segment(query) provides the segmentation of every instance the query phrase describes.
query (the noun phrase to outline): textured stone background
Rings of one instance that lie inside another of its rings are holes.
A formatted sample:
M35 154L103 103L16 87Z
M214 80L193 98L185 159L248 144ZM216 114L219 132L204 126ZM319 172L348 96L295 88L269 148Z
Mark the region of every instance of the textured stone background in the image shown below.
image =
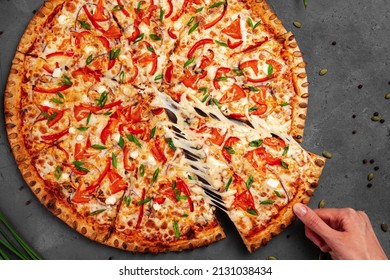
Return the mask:
M390 89L390 0L358 0L328 1L310 0L306 10L302 0L268 0L288 30L294 33L308 63L307 71L310 83L310 99L303 146L310 151L321 154L325 149L333 153L333 158L327 162L318 188L309 205L315 208L321 199L325 199L328 207L351 207L365 211L371 219L375 231L386 253L390 257L390 232L385 233L380 228L381 222L390 223L390 101L383 98ZM19 233L46 259L254 259L264 259L270 255L283 259L318 259L319 251L304 235L302 223L297 221L267 245L253 254L247 252L237 232L223 213L219 213L220 220L226 230L227 238L208 247L186 252L155 255L143 254L133 254L101 245L85 238L71 229L64 223L55 217L38 202L21 177L9 148L4 127L3 104L1 100L0 108L0 209L8 218ZM0 94L2 99L10 65L18 42L34 11L40 7L42 0L0 0ZM382 124L370 120L375 111L386 121ZM371 188L367 187L367 175L370 171L375 173ZM328 68L328 74L322 77L318 74L322 68ZM300 21L303 26L299 29L293 26L293 21ZM363 164L364 159L375 162Z

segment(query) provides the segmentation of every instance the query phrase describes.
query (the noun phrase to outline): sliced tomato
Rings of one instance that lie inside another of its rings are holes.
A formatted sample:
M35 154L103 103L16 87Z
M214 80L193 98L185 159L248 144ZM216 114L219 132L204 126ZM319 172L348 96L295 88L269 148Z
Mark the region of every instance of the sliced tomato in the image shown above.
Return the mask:
M113 134L116 127L119 121L118 119L114 118L110 118L107 124L102 131L100 137L102 143L105 145L109 137Z
M224 142L226 134L225 132L225 135L222 135L222 133L221 129L213 127L202 126L201 128L197 130L197 133L202 133L209 134L212 136L208 138L210 142L211 142L219 146Z
M152 109L152 113L155 115L159 115L163 113L164 112L164 108L160 107L158 108Z
M182 81L182 82L185 86L194 90L197 90L197 83L207 75L207 71L203 71L203 73L195 74L193 75L190 70L186 69L185 70L184 77Z
M273 157L272 155L267 152L266 152L264 147L260 147L258 148L250 151L245 154L244 157L255 169L259 169L261 166L263 172L266 172L266 169L265 164L272 165L282 165L281 159Z
M187 58L190 59L194 56L194 54L198 48L199 48L207 44L212 44L214 43L213 39L208 38L197 41L192 47L191 47L187 55Z
M47 72L50 74L53 74L54 70L51 69L49 65L45 64L42 68Z
M217 69L213 82L214 88L218 90L220 89L220 87L218 79L230 72L231 69L226 67L221 67Z
M161 194L165 197L169 198L171 201L176 202L177 202L176 194L175 193L172 187L172 184L171 184L164 182L160 184L158 191Z
M98 22L110 20L109 19L104 16L104 11L105 11L104 7L103 0L99 0L97 4L97 6L94 14L93 15L93 19Z
M127 182L123 179L123 177L118 174L115 170L111 169L107 172L107 176L111 184L110 185L110 189L112 194L114 194L123 190L126 190L128 186Z
M39 108L42 112L46 113L49 117L47 125L50 127L54 126L63 116L64 114L64 110L60 110L46 106L40 105Z
M229 89L227 93L223 95L219 101L219 103L224 104L222 103L227 103L236 101L246 97L245 91L238 85L237 84L233 84L231 88Z
M214 60L214 51L211 50L211 49L207 52L209 52L209 55L207 56L203 56L199 68L203 69L203 70L210 65L211 65Z
M90 194L86 191L86 187L84 182L82 180L81 182L77 188L75 193L71 200L72 202L77 203L86 203L90 201L91 200L91 196L88 195Z
M122 35L121 31L119 27L113 24L103 33L103 36L109 39L120 39Z
M233 56L234 56L238 54L247 53L252 51L261 46L266 42L268 41L268 37L266 37L260 41L256 42L255 43L255 44L249 46L243 50L239 51L240 52L236 52L232 54L230 55Z
M124 156L123 161L125 170L129 171L133 171L135 170L135 166L134 164L129 162L129 147L126 145L125 144L123 151L123 158Z
M159 138L160 137L155 137L151 144L149 145L150 149L151 152L153 156L158 162L164 163L168 160L167 159L161 146L161 144Z
M158 8L158 6L154 5L152 1L148 8L140 10L137 14L137 12L136 10L138 20L145 23L145 24L150 25L150 21L153 14Z
M134 30L132 34L128 39L129 43L131 43L135 41L141 33L140 34L140 30L138 26L139 25L134 24Z
M69 128L66 129L58 133L53 134L49 135L44 135L40 137L45 141L49 141L52 142L56 141L69 133Z
M233 203L232 206L233 208L237 208L238 207L245 211L251 210L255 211L258 215L258 211L256 209L253 197L249 189L248 189L244 191L238 194L238 193L235 194L235 198Z
M237 137L229 137L226 141L223 148L222 149L222 154L226 160L230 163L231 163L232 158L232 154L228 152L230 151L224 147L229 147L233 149L233 145L241 140Z
M146 53L137 58L137 61L141 67L145 67L149 64L152 63L152 65L149 75L153 76L156 73L158 65L158 56L154 52L152 53Z
M222 12L217 18L210 22L204 25L203 27L205 30L210 28L217 24L225 15L227 10L227 1L223 6L223 10Z
M46 57L47 59L58 56L63 56L72 57L74 55L73 51L70 51L66 52L54 52L46 55Z
M185 194L188 198L187 198L190 210L190 212L192 212L194 211L194 207L193 202L191 198L191 193L187 185L181 178L177 178L176 184L176 188L181 192Z
M82 32L77 33L79 32L72 32L72 35L75 36L75 43L76 47L80 48L81 44L81 39L85 38L85 36L91 34L89 31L80 31Z
M250 60L242 62L240 64L240 69L244 69L250 67L252 69L256 76L258 75L259 71L258 66L258 62L260 61L256 60Z
M237 189L237 193L241 192L247 189L246 183L238 174L234 173L233 176L233 186Z
M241 27L240 20L241 20L240 15L239 15L236 20L235 20L228 26L223 29L222 30L221 32L235 39L242 39Z
M75 105L74 108L74 116L78 122L79 121L80 121L86 118L87 118L90 113L96 113L100 110L102 109L102 108L98 106L94 106L82 103L78 105Z
M93 70L85 66L73 71L72 72L72 76L82 76L84 82L88 82L86 81L93 82L100 82L101 78L103 75L101 72L101 70Z
M268 108L266 104L259 104L255 106L256 110L249 112L250 115L253 115L260 116L266 113L267 112L267 108Z
M278 149L282 148L283 150L286 146L285 141L283 139L275 137L268 137L263 140L263 144L269 146L274 147Z
M235 113L233 113L228 115L230 116L228 117L239 120L245 117L245 114Z

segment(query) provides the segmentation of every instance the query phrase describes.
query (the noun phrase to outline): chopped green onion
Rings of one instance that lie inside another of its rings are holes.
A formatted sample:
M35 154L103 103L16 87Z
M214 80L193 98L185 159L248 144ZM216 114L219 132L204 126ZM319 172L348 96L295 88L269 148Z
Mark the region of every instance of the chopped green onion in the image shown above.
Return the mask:
M124 149L124 143L125 145L124 140L122 137L122 136L120 136L118 144L121 148L122 149Z
M189 35L195 31L198 27L199 26L199 22L197 22L189 29L188 34Z
M233 181L233 177L230 177L225 187L225 191L229 191L228 190Z
M190 26L193 22L195 19L195 18L193 15L188 22L187 25L188 26Z
M117 168L117 158L115 154L113 152L112 155L112 165L116 170Z
M291 104L288 102L284 102L280 104L281 107L288 106Z
M175 220L173 223L173 227L175 234L176 237L179 238L180 238L180 231L179 226L177 221Z
M163 21L164 13L163 9L160 7L159 19L161 23Z
M139 168L140 176L143 177L145 173L145 167L142 163Z
M151 131L150 134L150 139L154 138L156 131L156 126L154 126Z
M199 8L194 12L197 13L201 12L204 8L205 7L201 7Z
M119 49L116 50L112 49L110 50L109 55L109 59L112 60L118 58L121 51L120 47Z
M259 92L260 90L258 88L251 86L249 86L248 89L253 92Z
M64 99L64 96L59 90L56 94L62 99Z
M108 93L105 91L103 91L100 96L99 99L95 100L97 101L97 106L100 106L98 107L103 108L108 100Z
M114 12L122 10L124 7L123 5L118 5L114 6L115 7L111 10Z
M274 190L274 193L280 198L282 198L282 195L276 190Z
M214 98L212 99L214 104L220 109L221 109L221 106L219 102L216 98Z
M195 58L195 56L185 62L184 67L185 68L189 66L190 64L194 62Z
M260 204L265 205L269 205L274 203L276 201L272 200L267 200L260 202Z
M268 77L269 79L272 78L273 70L273 65L272 64L268 64L268 68L267 73L268 71Z
M216 81L227 81L228 77L227 79L227 76L223 76L215 78Z
M289 145L287 145L284 149L282 156L283 154L283 156L287 155L287 154L289 150Z
M152 181L153 183L157 181L159 175L159 171L160 171L158 167L154 172L153 174Z
M71 86L73 83L71 82L69 77L65 75L62 76L62 81L58 84L61 85Z
M142 146L138 139L133 135L131 134L127 134L126 136L129 141L134 143L139 147L141 148Z
M289 169L288 164L286 163L282 160L281 159L281 164L284 169Z
M91 145L91 148L99 150L104 150L108 148L106 146L95 144L97 145Z
M137 5L136 12L138 14L140 12L141 8L142 1L139 1Z
M172 139L170 138L166 138L166 142L167 142L169 147L173 150L175 151L177 149L174 144Z
M147 50L153 53L155 52L154 48L150 46L145 47L147 48Z
M83 28L89 30L91 30L91 26L89 24L84 21L78 20L78 21Z
M144 33L140 33L142 34L138 35L134 41L134 44L139 42L143 40L144 38Z
M60 179L60 178L62 175L62 170L60 166L56 166L56 168L54 174L54 175L56 179Z
M252 215L258 216L258 214L256 210L249 208L248 207L247 212Z
M218 2L213 4L209 6L209 10L210 9L224 5L228 4L227 3L226 1L221 1L223 2Z
M78 127L77 130L81 131L85 131L88 130L88 127Z
M81 166L85 164L84 163L80 161L74 161L73 164L77 170L81 171L82 172L88 173L89 171L89 170Z
M123 199L127 207L128 206L129 206L132 200L132 198L129 194L129 196L124 196Z
M161 39L161 37L155 34L150 34L149 36L152 40L156 41L160 41Z
M249 17L247 20L248 25L253 29L251 30L253 30L261 24L261 20L259 21L255 24L253 22L251 18Z
M202 87L198 89L198 91L202 91L204 93L202 94L206 94L208 90L206 87Z
M233 71L236 75L241 76L245 75L244 74L243 70L238 68L234 68Z
M252 175L250 175L246 182L247 189L250 189L251 188L254 181L254 179Z
M156 81L162 79L163 78L163 74L158 74L160 75L155 76L154 80Z
M145 204L151 201L153 199L151 198L147 198L145 199L137 202L138 207L140 205L141 205Z
M253 112L259 109L257 108L259 107L254 107L256 106L249 108L248 112L249 110L249 112Z
M88 125L90 121L92 114L92 112L90 112L87 117L86 121L86 125Z
M214 41L219 45L224 47L228 47L229 46L225 43L217 40Z
M235 151L232 147L228 146L224 146L223 148L230 154L235 154Z
M93 54L92 54L88 56L86 60L86 65L88 65L92 62L93 58Z
M100 209L95 211L94 211L89 214L89 216L94 216L99 214L107 210L105 209Z
M60 105L64 103L64 102L56 98L51 98L50 101L54 103L60 104Z
M204 103L206 101L208 101L206 100L210 97L209 96L207 93L203 98L201 102Z

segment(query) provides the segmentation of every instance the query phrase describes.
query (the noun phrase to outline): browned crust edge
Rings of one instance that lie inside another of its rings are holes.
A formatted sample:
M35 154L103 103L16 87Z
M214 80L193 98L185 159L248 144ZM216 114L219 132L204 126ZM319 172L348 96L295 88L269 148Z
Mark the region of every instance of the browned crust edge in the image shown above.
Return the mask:
M296 194L293 199L289 201L287 205L280 211L278 216L270 221L267 227L257 234L248 239L247 239L242 236L245 244L248 250L252 253L259 248L266 245L272 238L278 235L296 219L293 209L294 204L299 203L308 204L310 200L314 193L315 188L316 188L326 161L326 159L320 156L311 153L307 153L311 156L313 162L312 163L311 175L299 188Z
M24 53L26 53L34 43L37 37L40 33L40 28L44 25L46 21L48 16L53 12L58 5L65 3L65 0L46 0L35 14L28 24L18 45L17 51Z
M263 20L263 24L264 24L269 27L272 31L277 37L287 33L287 31L283 25L281 20L278 18L276 14L268 4L265 0L240 0L246 3L250 8L252 12L259 16Z
M304 130L305 122L307 114L308 106L308 101L309 95L308 90L309 84L307 78L306 67L307 63L303 60L303 54L300 50L297 42L294 35L290 32L285 34L280 37L283 42L286 49L289 55L291 62L291 66L292 76L294 87L296 94L293 101L291 130L289 134L298 142L301 143L303 139Z
M124 250L137 252L150 253L179 252L185 250L190 250L195 248L207 246L222 239L226 237L222 228L219 224L216 227L206 230L197 233L196 238L191 240L185 239L180 239L174 242L170 243L166 245L159 242L154 242L142 240L133 236L129 236L120 232L113 232L109 239L104 243L112 247L117 248Z

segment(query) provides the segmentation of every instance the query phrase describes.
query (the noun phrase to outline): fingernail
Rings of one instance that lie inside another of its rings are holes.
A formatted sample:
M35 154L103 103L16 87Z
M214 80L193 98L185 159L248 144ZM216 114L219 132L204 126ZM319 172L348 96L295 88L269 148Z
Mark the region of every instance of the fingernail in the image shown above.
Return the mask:
M293 206L293 209L295 213L298 217L302 217L306 215L307 211L306 206L302 205L304 204L298 203Z

